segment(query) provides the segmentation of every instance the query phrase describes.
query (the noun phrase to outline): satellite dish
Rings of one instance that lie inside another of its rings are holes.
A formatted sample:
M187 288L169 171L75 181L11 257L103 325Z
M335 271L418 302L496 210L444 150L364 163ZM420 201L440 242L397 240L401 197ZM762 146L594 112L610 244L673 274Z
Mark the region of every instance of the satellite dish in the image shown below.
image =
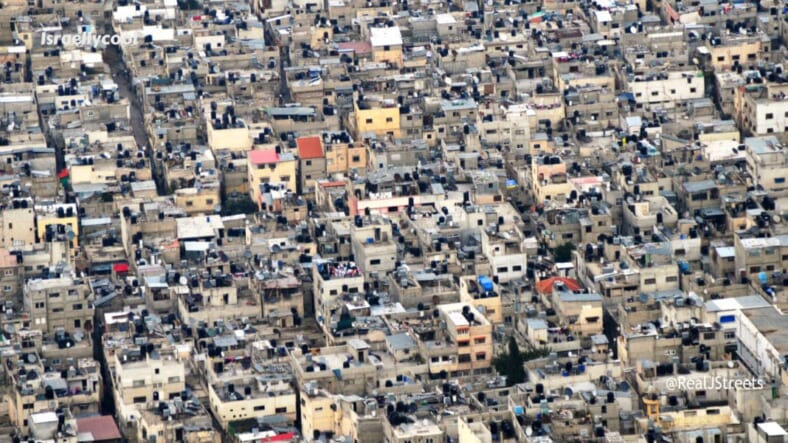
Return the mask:
M184 286L187 285L188 281L186 277L185 276L181 276L179 280L179 284Z
M530 426L526 426L525 431L525 433L527 437L531 437L533 432Z
M36 363L37 359L36 355L32 353L28 354L26 360L27 358L28 363L32 364Z

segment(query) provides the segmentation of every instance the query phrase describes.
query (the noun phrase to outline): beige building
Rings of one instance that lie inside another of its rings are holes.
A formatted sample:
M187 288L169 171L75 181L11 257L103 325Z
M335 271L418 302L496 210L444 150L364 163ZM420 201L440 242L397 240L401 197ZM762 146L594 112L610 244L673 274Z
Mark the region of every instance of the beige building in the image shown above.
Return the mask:
M385 443L439 443L445 440L445 436L444 431L430 419L423 420L419 420L414 423L405 423L395 426L388 420L383 420L384 426Z
M587 336L596 335L602 333L603 321L602 298L599 294L593 293L575 293L567 291L561 291L554 289L552 295L552 302L558 315L562 325L580 335Z
M152 344L146 344L136 349L123 349L115 353L113 376L118 419L128 423L140 415L140 410L169 399L181 393L185 388L185 370L183 362L170 351L156 350Z
M459 284L460 302L471 304L489 320L492 324L499 324L503 323L503 311L501 298L498 286L491 279L486 277L464 276L459 278L460 286ZM486 285L492 285L493 290L488 290L483 287Z
M492 338L492 325L480 312L467 303L440 304L437 308L439 315L437 329L434 325L427 323L418 324L413 328L414 335L419 337L419 351L428 363L430 374L439 374L444 372L453 377L461 375L482 374L489 372L491 367L493 347Z
M563 200L572 191L573 187L568 180L566 165L559 156L541 156L537 157L533 157L531 184L534 195L537 201L554 200Z
M333 313L338 315L341 310L343 296L363 295L364 291L364 276L362 270L347 263L324 262L326 263L315 263L313 270L314 287L313 291L315 300L314 304L315 314L319 323L330 322Z
M351 242L356 261L363 271L365 276L369 276L371 273L386 274L394 270L397 258L397 247L394 241L391 222L378 217L368 217L356 216L355 223L351 228Z
M35 216L33 208L32 201L26 200L14 201L12 207L2 211L2 237L4 246L12 250L27 246L31 246L36 243Z
M209 385L209 400L212 411L225 430L231 422L277 415L285 417L290 421L295 421L297 396L290 382L291 378L289 374L283 377L269 376L245 376L236 378L230 377Z
M94 296L87 282L69 277L60 277L62 278L29 280L25 285L24 292L25 308L32 318L34 326L53 334L58 328L62 328L69 332L80 330L92 331L93 325L93 319L94 309L93 304Z
M628 81L628 86L638 103L654 104L659 103L702 99L705 94L704 74L700 71L667 71L655 73L649 72L635 72L634 77Z
M457 423L459 443L492 443L492 436L490 431L481 421L470 421L466 418L461 416L457 419Z
M768 192L782 191L788 189L786 182L788 179L788 151L785 150L779 140L774 136L765 136L763 137L752 137L744 139L744 144L746 147L748 169L756 184L761 185Z

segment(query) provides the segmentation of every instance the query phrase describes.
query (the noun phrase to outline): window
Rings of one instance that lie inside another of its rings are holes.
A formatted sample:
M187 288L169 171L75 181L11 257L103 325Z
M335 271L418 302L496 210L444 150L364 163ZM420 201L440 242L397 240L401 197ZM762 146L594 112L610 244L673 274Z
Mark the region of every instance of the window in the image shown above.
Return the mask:
M520 265L515 265L512 267L512 271L514 272L518 272L522 271L522 266Z
M458 363L468 363L471 361L471 357L470 354L462 354L458 356Z
M716 335L716 333L712 331L710 332L705 332L704 335L704 340L711 340L715 339Z
M508 267L499 267L496 269L497 273L507 273L508 271Z
M389 45L384 45L383 50L385 51L389 51L391 49Z
M61 308L56 308L52 309L52 312L55 313L60 313L64 312L64 310L61 306Z
M258 406L253 407L254 411L264 411L265 409L265 405L260 405Z
M690 92L693 93L695 93L697 90L697 88L693 88L695 87L691 88L690 87Z
M360 162L360 156L356 155L354 156L352 156L352 162Z
M387 117L386 119L386 123L391 123L393 122L393 118L391 117Z
M276 408L275 412L278 414L281 413L287 413L287 407L278 407L280 408Z
M371 124L373 123L373 119L368 118L367 120L366 118L366 124Z
M482 352L478 352L477 354L476 352L476 359L477 361L481 361L486 359L486 353Z
M83 308L83 304L79 303L80 304L74 304L72 307L72 309L76 311L84 309Z
M477 225L479 226L483 226L484 222L483 220L477 220Z
M34 304L36 309L41 309L45 307L45 303L41 302L38 302Z
M168 377L168 383L171 384L180 383L180 377L178 376Z
M724 338L727 340L732 340L736 338L736 335L734 331L728 331L724 333Z
M370 265L374 266L375 265L379 265L381 264L381 260L379 259L373 259L371 260L370 261Z
M669 283L672 282L676 282L678 281L678 277L676 276L669 276L665 278L665 281Z
M691 200L694 201L702 201L707 199L707 197L706 193L696 193L691 195Z
M147 396L141 396L137 397L134 397L133 399L133 403L146 403L147 398L145 397Z
M658 91L652 91L651 94L653 96L658 96Z
M718 415L720 414L720 410L715 408L716 409L707 409L706 414L709 415Z
M141 380L133 380L132 385L133 388L141 387L145 386L145 380L143 379Z
M211 205L214 204L214 200L212 199L206 199L206 203L207 205Z
M647 278L649 279L645 279L644 282L645 285L651 285L656 284L656 279L654 278Z
M769 120L774 118L774 114L772 113L767 113L766 112L765 119Z
M312 165L312 161L310 160L306 160L305 163L306 166L310 166Z
M785 183L786 180L785 177L778 177L774 179L774 182L777 184L781 184Z
M477 337L474 339L474 343L477 344L484 344L486 341L486 337Z
M289 182L290 180L290 176L280 176L280 181L285 182Z

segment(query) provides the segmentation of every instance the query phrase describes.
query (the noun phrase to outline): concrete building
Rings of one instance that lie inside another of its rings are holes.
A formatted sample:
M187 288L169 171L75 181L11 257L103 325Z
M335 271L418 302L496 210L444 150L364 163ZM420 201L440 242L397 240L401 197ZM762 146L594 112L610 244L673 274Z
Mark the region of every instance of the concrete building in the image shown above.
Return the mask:
M316 179L324 177L326 173L326 160L321 137L317 136L301 137L296 140L298 153L299 167L299 184L300 194L307 194L313 192Z
M93 319L94 309L93 305L94 295L86 281L69 277L60 277L62 278L29 280L24 286L24 296L25 308L30 314L36 327L53 334L58 330L64 330L70 333L77 331L91 331L93 327Z
M185 388L185 368L184 363L170 351L158 350L151 344L146 344L134 349L120 349L115 354L114 368L111 373L114 382L115 396L118 418L123 423L131 422L141 415L141 410L180 395Z
M253 150L248 152L247 157L247 167L249 176L250 190L250 196L261 208L269 204L262 199L266 186L276 185L281 184L288 190L295 192L297 189L297 163L294 156L289 153L281 153L274 150Z

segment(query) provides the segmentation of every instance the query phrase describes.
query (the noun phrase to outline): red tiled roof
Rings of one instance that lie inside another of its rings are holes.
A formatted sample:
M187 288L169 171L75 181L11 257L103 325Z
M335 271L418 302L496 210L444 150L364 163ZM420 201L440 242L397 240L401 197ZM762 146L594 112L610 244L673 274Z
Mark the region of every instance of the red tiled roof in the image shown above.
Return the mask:
M253 150L248 152L248 157L252 164L264 164L277 163L279 160L279 154L274 150Z
M297 139L297 145L299 157L302 159L314 159L323 157L322 139L317 136L310 136L308 137L301 137Z
M121 439L121 435L113 417L108 415L103 415L77 419L77 429L78 433L91 433L95 442Z
M359 41L353 41L349 42L344 42L338 43L338 48L341 50L352 50L355 54L359 55L370 54L372 51L372 47L371 43L367 42Z
M539 293L548 294L553 292L553 286L555 282L561 282L571 291L576 291L582 289L582 287L576 280L564 277L556 276L543 280L539 281L536 286Z

